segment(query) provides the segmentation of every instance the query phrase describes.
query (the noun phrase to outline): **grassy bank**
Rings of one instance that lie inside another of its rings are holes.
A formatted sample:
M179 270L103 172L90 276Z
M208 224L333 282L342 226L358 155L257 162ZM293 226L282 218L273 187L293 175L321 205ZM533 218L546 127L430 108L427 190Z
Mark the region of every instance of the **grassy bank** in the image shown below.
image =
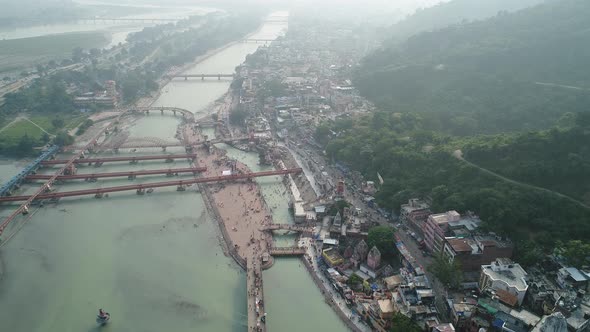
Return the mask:
M0 73L5 72L19 70L32 67L41 62L45 62L53 59L58 60L71 57L73 48L80 47L85 49L92 48L98 48L102 47L108 43L110 38L106 33L96 31L90 32L69 33L27 38L0 41Z
M26 135L35 141L40 142L44 134L43 130L51 134L55 134L61 130L64 129L68 130L76 127L86 119L86 115L77 115L66 118L63 128L56 128L51 122L57 117L53 116L35 115L27 117L30 121L22 119L12 124L0 132L0 146L6 148L17 145L22 137L22 136ZM32 120L35 124L31 123Z

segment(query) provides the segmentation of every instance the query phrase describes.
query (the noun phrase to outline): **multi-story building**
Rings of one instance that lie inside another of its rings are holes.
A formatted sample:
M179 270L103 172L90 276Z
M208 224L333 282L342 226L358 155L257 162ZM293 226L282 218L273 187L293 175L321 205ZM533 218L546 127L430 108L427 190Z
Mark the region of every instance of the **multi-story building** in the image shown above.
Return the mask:
M482 236L478 235L464 238L446 238L443 247L443 253L451 262L456 260L460 263L461 269L465 272L478 271L482 265L489 264L498 258L512 258L513 250L513 244L509 241L505 241L496 236L488 235Z
M526 279L527 273L519 264L513 262L507 258L499 258L490 264L481 266L481 273L479 283L480 292L489 291L502 302L511 306L521 305L523 301L528 288Z
M425 244L428 249L433 252L439 252L443 250L443 246L447 237L461 237L468 236L478 228L482 221L476 216L468 212L464 217L454 210L443 213L429 215L426 221L423 225L424 241Z
M422 232L423 225L426 220L431 213L430 207L427 203L415 198L409 200L407 204L402 204L400 210L400 214L399 221L409 226L418 231Z

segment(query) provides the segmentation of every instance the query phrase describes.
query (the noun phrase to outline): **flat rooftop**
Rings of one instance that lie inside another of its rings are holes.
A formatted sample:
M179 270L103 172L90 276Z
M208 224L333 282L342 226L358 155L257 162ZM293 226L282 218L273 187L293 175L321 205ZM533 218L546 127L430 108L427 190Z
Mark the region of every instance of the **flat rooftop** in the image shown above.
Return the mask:
M521 291L526 291L528 285L525 280L527 273L519 264L515 263L502 262L502 264L498 264L498 259L490 265L482 265L482 272L489 276L493 280L498 281L502 281L508 285L508 286L513 287Z

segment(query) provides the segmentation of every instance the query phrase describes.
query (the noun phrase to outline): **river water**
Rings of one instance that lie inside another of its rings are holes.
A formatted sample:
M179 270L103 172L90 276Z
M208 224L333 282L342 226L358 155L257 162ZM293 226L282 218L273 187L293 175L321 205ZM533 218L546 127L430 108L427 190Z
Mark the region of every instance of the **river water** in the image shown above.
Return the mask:
M106 45L98 45L98 47L109 47L117 45L126 41L126 37L131 33L141 31L144 27L155 26L157 23L147 22L104 21L91 22L82 21L75 23L62 23L13 28L0 28L0 40L5 40L27 38L58 34L78 32L92 32L99 31L111 36L111 41ZM212 8L200 7L163 7L135 6L147 11L141 14L124 16L120 18L137 19L150 19L154 18L167 19L185 18L190 16L206 14L217 10Z
M2 331L29 332L99 331L94 320L98 308L103 308L112 314L112 321L103 329L110 331L246 331L246 304L245 275L230 258L224 256L219 243L219 231L205 208L201 195L194 187L180 194L173 188L158 188L155 193L139 196L132 192L114 193L100 200L88 197L67 199L41 208L25 223L19 223L20 231L0 247L0 269L4 271L0 287L0 322ZM277 259L275 265L264 273L268 331L344 331L345 327L324 300L298 259ZM198 113L228 90L230 81L171 81L155 105L178 106ZM231 72L258 46L250 44L235 44L191 68L189 72ZM276 222L292 222L288 209L288 198L279 177L257 179ZM130 131L132 137L153 136L169 140L173 138L179 118L153 114L136 122ZM143 162L136 165L121 163L106 164L99 168L81 165L79 173L104 172L189 166L187 161L179 160L170 165L161 161ZM110 179L94 183L70 182L59 186L59 191L128 184L128 179ZM230 156L245 162L255 171L270 169L257 164L257 154L243 152L221 144ZM268 23L253 38L274 38L286 27ZM0 162L0 178L4 180L18 168L19 164L9 160ZM282 236L277 239L279 245L292 243L294 237ZM163 181L162 176L138 179L133 182ZM141 154L161 154L154 149ZM22 192L32 192L34 187L28 186ZM1 215L6 215L11 211L4 209ZM131 154L129 150L119 154Z

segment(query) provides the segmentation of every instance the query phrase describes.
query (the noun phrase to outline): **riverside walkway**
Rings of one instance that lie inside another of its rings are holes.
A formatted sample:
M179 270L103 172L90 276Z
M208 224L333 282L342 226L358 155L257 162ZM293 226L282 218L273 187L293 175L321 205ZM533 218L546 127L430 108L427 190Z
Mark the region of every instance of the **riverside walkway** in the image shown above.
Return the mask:
M266 327L265 321L266 317L265 306L263 292L263 282L260 256L252 250L248 256L249 260L247 262L247 288L248 310L248 331L266 332Z

